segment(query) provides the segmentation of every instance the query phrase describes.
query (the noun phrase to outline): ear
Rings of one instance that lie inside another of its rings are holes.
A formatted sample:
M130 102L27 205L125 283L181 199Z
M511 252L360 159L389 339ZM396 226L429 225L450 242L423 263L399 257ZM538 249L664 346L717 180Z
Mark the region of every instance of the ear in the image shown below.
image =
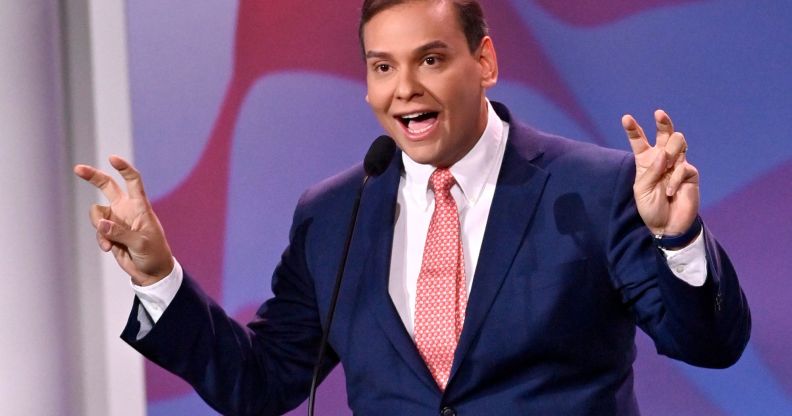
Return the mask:
M370 103L369 95L367 93L365 96L365 100L369 105Z
M485 36L482 40L481 44L479 48L478 58L481 69L481 79L482 87L486 89L493 87L496 83L498 78L498 67L497 58L493 42L489 36Z

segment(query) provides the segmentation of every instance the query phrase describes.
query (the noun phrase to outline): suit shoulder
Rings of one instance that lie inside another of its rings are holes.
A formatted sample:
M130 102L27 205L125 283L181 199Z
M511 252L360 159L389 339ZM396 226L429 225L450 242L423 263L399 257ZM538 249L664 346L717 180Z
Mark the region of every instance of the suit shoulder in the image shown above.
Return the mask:
M542 154L535 162L548 170L565 169L569 174L577 173L581 175L613 174L621 168L626 160L632 160L632 154L624 150L609 148L556 135L546 133L524 125L517 125L518 131L532 141Z
M363 178L365 174L362 163L357 164L348 168L309 187L301 196L297 206L298 210L309 212L314 212L317 210L332 210L338 207L339 204L346 205L353 200L358 189L362 183Z

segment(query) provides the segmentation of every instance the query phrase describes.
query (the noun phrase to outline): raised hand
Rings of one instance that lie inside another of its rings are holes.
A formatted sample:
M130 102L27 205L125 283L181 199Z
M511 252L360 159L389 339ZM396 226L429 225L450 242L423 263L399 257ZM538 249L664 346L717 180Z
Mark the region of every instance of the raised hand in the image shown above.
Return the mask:
M99 247L106 252L111 251L121 268L130 275L135 285L146 286L155 283L169 274L174 266L172 255L161 225L146 196L140 174L130 163L118 156L111 156L108 161L120 174L126 183L126 194L114 179L104 172L91 166L79 165L74 167L75 174L98 188L109 201L109 205L93 205L90 210L90 219L97 231L96 236Z
M635 158L636 168L636 177L633 189L638 211L644 222L654 235L660 234L671 236L685 233L692 225L698 213L700 204L699 175L695 167L687 162L686 157L687 144L683 134L675 131L670 117L662 109L654 112L657 132L654 146L650 145L642 128L631 115L623 115L622 124L627 134Z

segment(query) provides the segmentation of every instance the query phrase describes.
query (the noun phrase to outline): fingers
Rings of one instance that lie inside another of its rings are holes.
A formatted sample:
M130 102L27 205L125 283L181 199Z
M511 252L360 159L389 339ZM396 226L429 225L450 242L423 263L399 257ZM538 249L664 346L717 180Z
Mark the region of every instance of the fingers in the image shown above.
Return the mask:
M91 206L89 212L89 216L92 224L94 228L98 228L99 221L102 219L110 219L111 211L109 207L95 204Z
M97 230L96 235L97 244L102 251L107 252L113 247L112 242L103 237L101 233Z
M137 232L133 231L107 219L101 219L98 223L97 229L99 236L107 240L112 243L123 245L133 250L135 249L139 249L144 238ZM105 246L100 243L100 247L104 250Z
M695 173L695 168L686 162L685 154L687 146L683 133L675 132L670 137L667 144L664 149L657 149L655 158L652 163L636 184L638 187L651 187L652 185L660 182L664 176L669 176L669 181L666 190L667 195L670 196L674 194L681 183ZM693 171L688 170L692 167Z
M698 175L697 169L686 162L687 143L683 133L675 132L671 134L665 147L665 152L669 161L669 165L674 167L669 179L666 189L667 196L673 196L677 191L682 183L686 182Z
M651 147L651 146L642 128L631 115L624 115L622 118L622 125L630 141L631 146L634 153L638 154ZM663 110L657 109L654 114L657 131L655 145L661 147L665 147L671 137L674 133L674 127L669 115Z
M73 172L79 177L89 182L101 191L109 201L114 201L121 196L122 192L119 186L111 177L100 170L88 165L76 165Z
M145 198L145 193L141 176L139 172L133 167L133 165L121 157L113 154L109 159L110 163L120 174L124 179L130 196L134 198Z
M664 110L657 109L654 114L656 125L657 132L656 139L656 144L662 147L666 146L667 143L670 137L674 132L673 124L670 118Z
M91 166L81 164L74 167L74 173L79 177L89 182L102 191L103 193L111 202L117 200L123 193L120 187L115 180L104 172ZM141 176L139 172L129 162L117 155L113 155L109 159L111 166L116 169L125 181L129 195L134 198L145 199L145 193Z
M96 205L97 204L91 206L89 213L92 225L97 229L96 234L97 243L102 251L107 252L112 248L112 242L105 237L103 233L99 229L101 219L102 220L107 220L110 218L111 212L110 208L106 206Z
M634 189L639 193L647 193L654 189L657 183L659 183L667 172L666 162L667 158L666 154L662 152L657 152L655 158L652 163L642 175L635 180Z
M671 134L665 147L665 152L668 156L669 164L671 166L677 166L686 160L687 143L683 134L679 132Z
M638 155L651 147L645 135L643 130L634 118L631 115L627 114L622 117L621 122L629 140L629 142L634 154Z
M693 166L687 163L682 163L675 168L670 177L668 183L666 190L666 195L670 197L675 195L682 184L691 181L698 176L698 170Z

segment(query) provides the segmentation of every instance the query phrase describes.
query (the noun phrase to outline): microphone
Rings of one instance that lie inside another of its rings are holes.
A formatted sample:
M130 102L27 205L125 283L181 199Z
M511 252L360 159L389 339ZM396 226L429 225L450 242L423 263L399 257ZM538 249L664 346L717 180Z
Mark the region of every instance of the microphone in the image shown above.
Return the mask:
M364 168L367 176L372 177L378 176L386 170L392 159L395 153L396 147L395 143L392 138L386 135L381 135L372 143L364 159Z
M381 175L390 164L395 154L396 146L392 138L386 135L380 135L371 145L364 158L364 169L366 174L359 189L353 206L352 217L345 242L340 265L337 274L324 327L312 378L308 404L308 416L314 416L315 398L317 385L322 362L327 346L330 329L335 311L353 234L356 226L358 212L363 191L369 178Z

